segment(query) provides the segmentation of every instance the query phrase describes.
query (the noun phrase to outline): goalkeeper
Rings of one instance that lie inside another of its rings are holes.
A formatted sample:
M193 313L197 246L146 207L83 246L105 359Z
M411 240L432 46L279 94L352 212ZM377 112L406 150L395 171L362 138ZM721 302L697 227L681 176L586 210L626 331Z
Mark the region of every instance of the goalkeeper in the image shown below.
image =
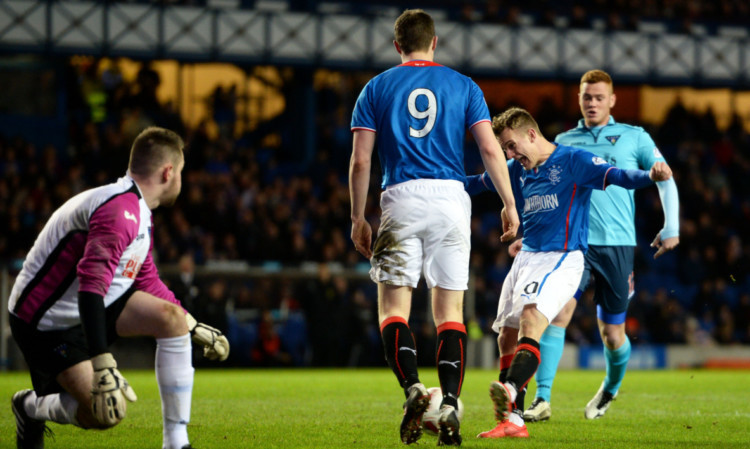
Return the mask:
M65 203L51 216L28 254L14 285L9 299L10 323L13 335L29 366L33 389L16 392L12 399L12 408L17 420L17 448L44 448L45 421L74 425L86 429L105 429L115 426L126 416L127 404L138 399L133 389L118 370L116 361L107 348L119 337L151 336L156 339L156 376L162 404L163 426L163 449L190 449L187 428L190 416L193 376L191 339L205 346L204 354L211 359L225 360L229 350L228 341L218 330L197 322L180 307L180 303L159 278L152 256L152 210L161 205L172 205L181 191L181 174L184 164L183 141L176 133L162 128L150 127L137 136L132 146L127 174L116 182L80 193Z

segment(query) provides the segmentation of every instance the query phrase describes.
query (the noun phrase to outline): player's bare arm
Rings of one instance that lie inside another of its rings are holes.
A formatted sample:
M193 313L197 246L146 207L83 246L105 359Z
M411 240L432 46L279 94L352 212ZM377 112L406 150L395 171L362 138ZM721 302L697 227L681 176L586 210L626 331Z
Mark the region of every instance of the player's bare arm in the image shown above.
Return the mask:
M370 178L371 161L375 140L375 133L367 130L355 130L353 137L353 149L350 162L349 179L351 206L351 217L352 223L351 238L356 250L368 259L372 257L372 230L364 215Z
M515 201L510 183L510 179L505 158L492 130L492 128L489 122L483 122L476 125L470 129L479 148L481 157L486 170L497 190L504 204L504 212L500 214L503 222L503 233L501 237L501 241L508 242L515 238L520 225L520 221L515 206Z
M508 248L508 252L511 257L514 257L521 251L523 244L522 245L523 240L521 239L516 239Z
M661 232L658 232L655 238L652 242L650 246L654 248L658 248L656 253L654 255L654 260L667 252L672 250L676 248L679 244L679 236L673 237L668 238L663 240L661 238Z

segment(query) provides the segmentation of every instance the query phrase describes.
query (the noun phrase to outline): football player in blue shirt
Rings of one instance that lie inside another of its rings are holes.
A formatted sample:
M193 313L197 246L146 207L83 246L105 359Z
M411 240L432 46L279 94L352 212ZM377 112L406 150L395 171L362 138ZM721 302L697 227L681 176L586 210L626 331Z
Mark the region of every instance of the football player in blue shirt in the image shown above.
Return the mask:
M463 146L466 129L472 131L491 182L496 185L505 206L502 241L511 241L515 236L519 223L504 157L492 131L489 112L482 92L471 79L432 61L437 42L432 18L422 10L407 10L395 21L395 47L403 62L370 80L359 96L352 115L353 149L350 163L351 235L355 248L371 262L370 276L378 285L378 315L386 358L406 396L400 434L402 442L410 444L420 439L422 418L430 402L430 396L418 377L416 347L408 322L412 293L422 274L430 290L434 322L437 327L437 369L443 395L439 421L439 445L461 445L461 439L456 411L465 370L466 331L463 321L463 295L468 286L469 269L471 200L464 190L465 179ZM364 217L376 134L382 171L381 221L373 249L371 226Z
M650 171L616 168L601 158L584 150L547 141L540 132L537 123L528 112L520 108L511 108L493 119L492 127L508 157L514 159L508 163L514 194L523 198L515 203L521 210L523 229L522 246L503 285L493 330L499 333L498 342L501 355L500 381L491 383L490 390L498 423L494 429L479 434L479 438L529 437L522 416L523 391L539 365L540 359L540 339L548 324L557 315L577 289L584 270L584 254L588 248L589 207L593 189L603 190L613 184L627 189L640 188L671 177L671 169L663 162L655 163ZM466 190L472 193L493 187L485 181L486 175L469 177Z
M585 406L585 418L590 419L602 417L617 394L625 373L631 350L630 342L625 332L626 311L634 290L633 265L636 242L634 221L635 209L633 191L614 187L602 192L593 192L591 200L589 242L591 246L585 257L585 269L581 284L574 297L548 327L540 342L542 361L536 375L537 390L534 400L523 417L530 422L549 419L551 415L550 401L552 385L563 350L566 328L572 317L578 299L586 289L592 279L595 287L594 297L606 364L606 376L594 398ZM579 102L583 117L578 126L557 136L556 142L586 149L619 168L630 169L649 169L655 162L666 162L651 137L643 128L616 122L610 112L616 101L611 77L602 70L592 70L581 76ZM656 236L651 246L657 248L654 259L675 248L679 242L679 199L676 185L673 179L657 183L665 217L664 227Z

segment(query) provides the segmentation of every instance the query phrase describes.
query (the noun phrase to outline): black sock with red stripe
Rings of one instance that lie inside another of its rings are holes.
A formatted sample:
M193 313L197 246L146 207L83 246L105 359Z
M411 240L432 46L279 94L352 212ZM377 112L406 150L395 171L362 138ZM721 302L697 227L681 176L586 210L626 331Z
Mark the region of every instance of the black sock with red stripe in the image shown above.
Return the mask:
M412 385L419 382L417 366L417 357L415 340L405 319L401 317L390 317L381 323L381 335L384 346L386 360L399 381L399 383L405 391Z
M500 369L499 380L501 383L505 383L507 379L507 375L511 364L512 363L513 355L509 355L501 356L500 361Z
M515 408L523 410L526 386L535 373L539 365L541 357L540 354L540 347L538 342L528 337L524 337L519 340L518 345L508 372L507 379L507 383L512 383L518 393L515 403Z
M457 322L446 322L438 327L437 332L437 367L438 375L443 395L443 400L442 404L452 406L458 408L458 399L461 389L465 371L466 357L466 343L467 337L464 324Z

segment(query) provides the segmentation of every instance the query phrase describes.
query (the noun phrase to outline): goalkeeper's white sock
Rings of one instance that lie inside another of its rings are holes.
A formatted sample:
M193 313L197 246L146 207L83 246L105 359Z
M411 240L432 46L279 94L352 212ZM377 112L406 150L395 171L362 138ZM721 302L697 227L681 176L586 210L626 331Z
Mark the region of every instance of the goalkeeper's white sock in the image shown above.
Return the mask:
M189 443L187 428L190 416L194 371L192 364L192 348L189 334L178 337L156 339L157 344L156 355L156 376L162 404L163 424L163 449L177 449L181 448Z
M76 417L78 407L78 403L71 395L66 392L38 397L35 392L26 396L24 403L25 411L31 418L46 421L50 421L61 424L71 424L79 426Z

